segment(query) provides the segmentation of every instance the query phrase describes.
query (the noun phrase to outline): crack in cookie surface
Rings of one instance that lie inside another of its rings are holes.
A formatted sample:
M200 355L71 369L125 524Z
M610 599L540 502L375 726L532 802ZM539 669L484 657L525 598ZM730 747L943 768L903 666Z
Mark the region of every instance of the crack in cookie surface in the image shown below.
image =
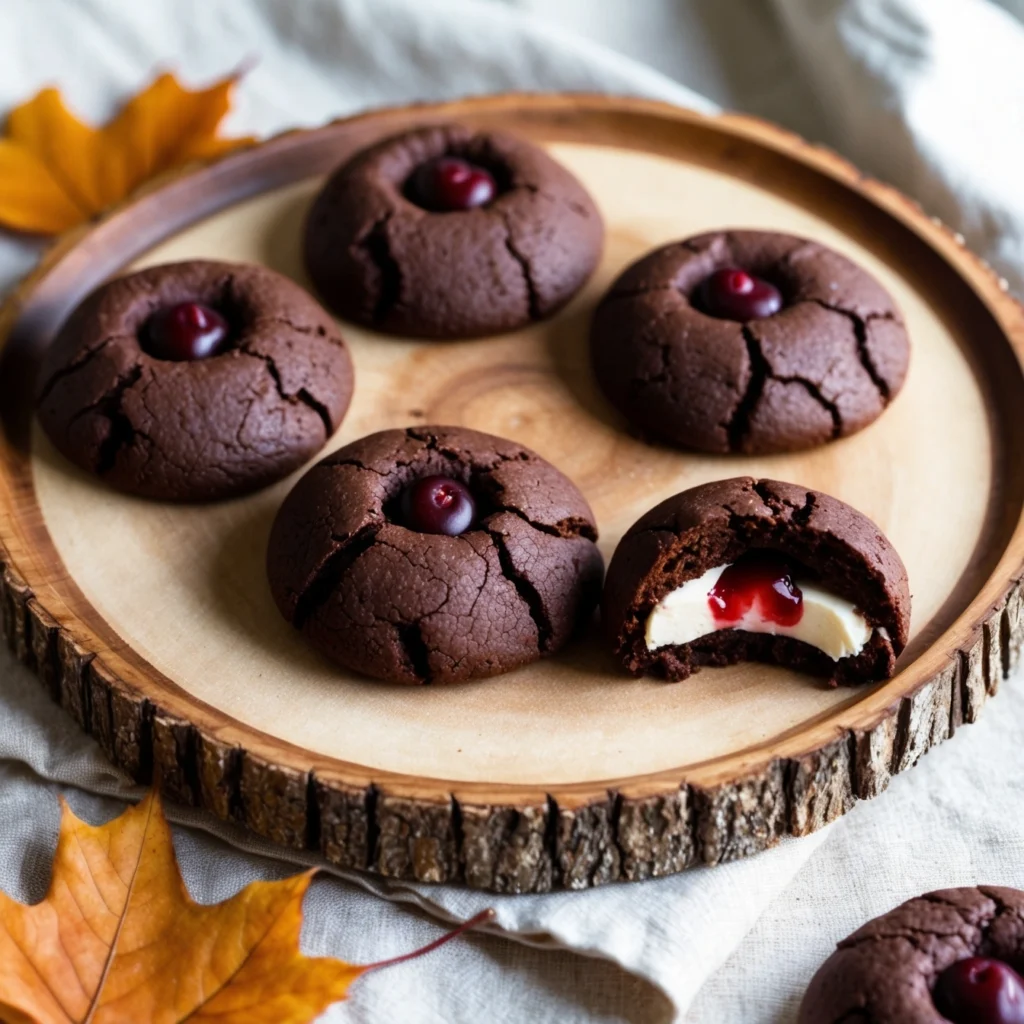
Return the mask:
M900 323L899 319L892 313L872 313L865 317L844 308L817 299L808 301L813 301L823 308L847 317L853 325L861 363L877 389L884 404L888 405L892 396L892 386L878 371L868 349L867 332L869 323L878 320Z
M553 636L553 630L544 600L534 585L525 575L516 569L508 549L505 536L499 532L488 531L497 552L504 577L512 584L529 609L530 615L536 626L538 635L537 646L542 653L550 649Z
M81 371L109 345L121 339L124 336L112 335L105 338L98 344L87 347L64 366L59 368L45 381L38 394L37 400L40 404L47 399L56 385Z
M772 376L767 362L764 357L759 340L745 324L742 328L742 336L747 349L750 366L750 374L745 392L729 418L727 428L730 451L741 451L750 431L750 421L757 404L763 393L766 381Z
M514 233L509 214L499 214L504 226L505 234L505 249L520 268L526 289L527 299L527 316L529 320L535 321L542 318L541 304L534 280L533 271L530 261L517 247L514 237Z
M331 413L325 405L317 399L306 387L301 387L291 394L285 389L276 358L243 347L239 351L263 363L273 383L279 397L283 402L304 405L318 416L323 426L325 440L333 434L335 427Z
M376 298L373 303L371 318L373 323L379 325L384 323L400 301L402 285L402 273L400 265L393 255L387 232L388 224L393 214L393 210L376 221L365 235L356 244L366 255L371 264L375 267L378 277Z

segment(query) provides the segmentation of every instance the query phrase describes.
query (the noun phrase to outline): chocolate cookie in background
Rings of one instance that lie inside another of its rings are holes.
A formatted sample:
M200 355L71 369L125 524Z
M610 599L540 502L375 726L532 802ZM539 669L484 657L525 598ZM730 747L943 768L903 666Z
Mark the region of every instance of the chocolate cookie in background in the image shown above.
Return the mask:
M557 651L592 613L599 597L603 568L593 513L573 482L535 453L506 439L456 427L418 427L371 434L344 447L315 465L287 496L272 527L267 556L268 579L277 607L311 644L338 664L365 675L397 683L444 683L483 677L504 672Z
M1010 888L982 886L935 891L910 900L868 923L838 944L837 950L815 974L801 1005L798 1024L1024 1024L1024 984L1018 972L1024 968L1024 892Z
M908 370L909 340L894 299L866 270L820 243L769 231L722 231L696 236L651 252L621 273L594 314L590 340L591 360L599 385L613 405L644 433L679 446L714 453L769 453L807 448L855 433L875 420L899 392Z
M354 390L350 355L333 319L298 284L261 266L197 260L151 267L106 283L85 299L71 315L44 356L39 376L38 418L59 452L115 488L149 498L189 502L227 498L260 488L292 472L314 455L341 424Z
M551 316L579 290L595 269L603 246L603 224L595 204L576 178L537 146L502 132L477 133L456 124L413 130L385 140L360 153L333 174L313 204L305 229L305 263L312 281L327 305L342 317L390 333L440 339L466 338L508 331Z
M911 604L906 571L898 554L873 522L843 502L822 493L791 484L745 477L707 483L670 497L641 517L624 535L609 565L602 603L603 626L625 670L680 681L704 666L720 666L746 659L771 662L847 684L890 678L908 638Z

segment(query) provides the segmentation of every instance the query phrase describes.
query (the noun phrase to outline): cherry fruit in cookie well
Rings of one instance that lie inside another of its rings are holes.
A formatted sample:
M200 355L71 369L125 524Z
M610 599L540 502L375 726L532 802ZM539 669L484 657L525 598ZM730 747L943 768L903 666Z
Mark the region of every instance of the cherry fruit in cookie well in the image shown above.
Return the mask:
M412 196L417 203L427 209L436 212L464 211L483 206L491 202L497 193L497 185L493 176L484 168L457 157L443 156L424 163L414 172L411 183Z
M774 285L739 268L724 268L716 271L704 280L698 290L698 305L703 312L718 318L742 321L764 318L777 313L782 307L782 295Z
M793 626L800 622L803 612L803 595L798 586L793 582L790 563L782 554L766 550L754 550L743 555L725 569L708 595L708 603L716 623L723 628L739 621L755 607L763 620L773 622L781 626Z
M228 338L229 326L224 317L212 308L196 302L185 302L161 309L151 315L145 326L143 344L147 352L158 359L180 361L205 359L220 352Z
M436 475L423 478L410 485L402 495L401 506L404 525L417 532L455 536L463 533L472 525L476 511L475 502L469 489L460 481L444 476Z
M1011 967L1002 961L977 957L972 957L954 963L939 975L933 993L933 998L937 1008L952 1024L1024 1024L1024 979Z

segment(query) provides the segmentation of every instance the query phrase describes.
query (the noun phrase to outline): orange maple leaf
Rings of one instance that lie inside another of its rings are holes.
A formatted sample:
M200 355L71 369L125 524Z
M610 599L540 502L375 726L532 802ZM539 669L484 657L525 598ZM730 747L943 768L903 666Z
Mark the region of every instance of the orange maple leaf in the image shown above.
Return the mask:
M69 112L58 89L48 87L8 114L6 137L0 138L0 224L22 231L53 234L75 226L125 198L143 182L161 172L197 159L204 159L252 142L251 138L218 138L216 129L230 107L236 76L230 76L201 91L186 90L171 73L165 73L128 102L111 122L99 129L86 125Z
M179 873L169 829L157 796L151 792L140 804L103 826L91 826L78 819L63 800L61 825L49 891L42 902L26 907L0 892L0 1019L10 1024L177 1024L308 1024L330 1004L344 998L351 983L365 972L409 957L359 967L329 958L307 958L299 952L302 901L314 871L276 882L254 882L220 905L199 905L190 898ZM487 911L410 957L426 952L491 915Z

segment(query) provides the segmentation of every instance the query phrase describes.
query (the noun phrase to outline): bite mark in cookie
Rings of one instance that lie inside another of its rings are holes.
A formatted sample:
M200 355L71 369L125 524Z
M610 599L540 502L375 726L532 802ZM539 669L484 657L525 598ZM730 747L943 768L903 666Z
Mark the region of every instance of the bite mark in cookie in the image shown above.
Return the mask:
M747 632L790 637L816 648L837 662L860 653L871 638L873 629L856 606L815 584L800 580L800 568L777 552L754 548L730 564L715 567L669 592L648 615L644 636L648 650L688 644L715 632L729 629Z
M864 682L890 677L909 634L910 598L905 570L894 548L870 520L849 506L822 493L775 481L736 478L695 487L666 500L639 519L622 538L609 567L602 604L604 626L622 665L633 674L651 673L672 680L684 679L705 665L725 665L741 660L765 660L827 677L834 682Z

